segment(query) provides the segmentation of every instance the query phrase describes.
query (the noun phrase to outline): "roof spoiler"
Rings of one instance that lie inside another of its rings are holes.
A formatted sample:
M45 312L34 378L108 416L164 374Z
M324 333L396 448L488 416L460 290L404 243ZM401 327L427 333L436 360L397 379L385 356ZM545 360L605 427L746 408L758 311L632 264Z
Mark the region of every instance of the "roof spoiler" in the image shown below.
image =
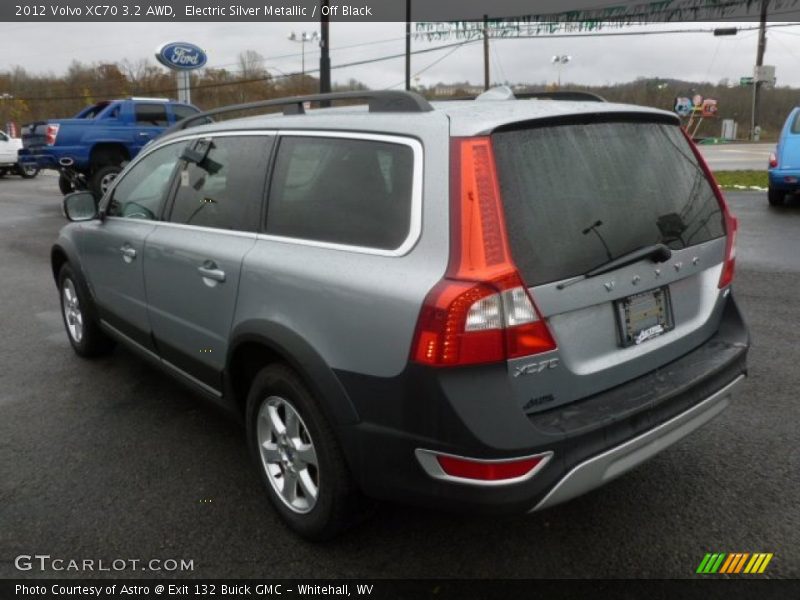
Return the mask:
M468 100L487 101L504 100L527 99L546 99L568 101L580 101L607 102L605 98L591 92L573 90L553 91L523 92L515 92L508 86L497 86L487 90L478 96L472 96L443 99L444 100Z
M199 113L181 120L164 133L167 134L186 129L191 123L214 116L228 113L274 107L283 107L283 115L297 115L305 113L304 103L311 102L327 103L344 100L367 100L370 112L386 113L391 112L426 112L434 110L426 99L414 92L394 90L382 90L380 91L358 91L338 92L273 99L222 107Z
M546 99L570 101L582 101L607 102L607 100L601 96L591 92L571 90L565 90L562 91L522 92L515 94L516 98L521 99Z

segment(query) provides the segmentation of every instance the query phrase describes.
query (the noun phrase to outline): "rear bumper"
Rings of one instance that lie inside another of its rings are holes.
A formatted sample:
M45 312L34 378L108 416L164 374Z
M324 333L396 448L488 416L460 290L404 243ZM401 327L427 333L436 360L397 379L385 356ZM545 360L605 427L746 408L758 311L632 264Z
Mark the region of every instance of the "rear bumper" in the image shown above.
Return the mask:
M606 483L635 467L686 436L718 415L729 406L732 398L747 376L741 375L717 392L688 410L628 441L581 463L566 474L532 510L539 510L556 505L581 495Z
M59 152L58 157L54 154L43 152L38 148L24 148L19 150L18 155L19 163L27 165L34 165L41 169L52 169L60 171L64 169L58 161L63 158L68 158L73 160L73 165L68 168L78 171L84 168L86 163L86 159L74 152Z
M729 296L718 331L711 338L681 358L615 388L545 412L527 415L509 399L506 365L454 370L435 370L413 365L396 378L382 379L337 372L361 418L359 423L342 429L340 437L352 471L366 494L378 498L473 512L522 513L545 508L574 497L600 485L634 467L698 428L727 408L746 374L746 356L749 345L748 332L733 298ZM547 464L532 477L505 484L484 485L433 477L416 458L418 449L483 460L511 459L552 452Z
M28 149L22 148L18 154L19 163L25 165L34 165L38 168L43 169L59 169L58 163L55 157L47 154L35 153Z
M770 188L792 191L800 189L800 169L770 169L768 172Z

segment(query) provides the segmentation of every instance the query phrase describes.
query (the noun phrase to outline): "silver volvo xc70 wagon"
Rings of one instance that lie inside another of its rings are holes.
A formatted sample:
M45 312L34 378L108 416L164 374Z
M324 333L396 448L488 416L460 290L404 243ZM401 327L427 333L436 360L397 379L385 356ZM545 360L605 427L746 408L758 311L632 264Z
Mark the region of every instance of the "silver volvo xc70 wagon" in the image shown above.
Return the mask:
M247 441L274 507L295 531L313 540L333 536L363 513L366 497L474 510L517 513L543 509L577 496L625 472L704 424L725 409L745 376L748 334L732 294L736 223L701 156L671 113L579 97L517 99L506 89L495 89L473 100L433 103L407 92L361 92L265 101L244 107L283 112L214 123L209 119L244 106L214 110L183 122L145 149L124 171L98 203L85 192L66 197L63 210L73 222L62 229L51 255L69 340L79 356L96 356L121 342L234 414L245 423ZM364 104L304 111L304 103L361 99Z

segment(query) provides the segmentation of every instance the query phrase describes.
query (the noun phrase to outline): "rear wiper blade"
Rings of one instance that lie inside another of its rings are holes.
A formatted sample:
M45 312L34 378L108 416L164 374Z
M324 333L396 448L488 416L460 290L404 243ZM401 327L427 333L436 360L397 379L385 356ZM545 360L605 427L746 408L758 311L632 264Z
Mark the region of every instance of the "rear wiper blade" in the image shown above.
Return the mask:
M649 258L655 262L664 262L670 259L672 255L672 249L661 243L641 247L594 268L579 276L558 285L556 289L563 289L579 281L603 274L634 263L644 259Z

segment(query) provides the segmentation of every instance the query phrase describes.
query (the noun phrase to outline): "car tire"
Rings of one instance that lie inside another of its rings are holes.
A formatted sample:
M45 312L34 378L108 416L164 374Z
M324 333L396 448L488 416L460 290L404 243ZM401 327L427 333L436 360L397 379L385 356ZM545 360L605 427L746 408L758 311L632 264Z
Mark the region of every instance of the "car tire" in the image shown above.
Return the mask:
M769 187L768 190L768 199L769 205L774 206L779 206L783 205L786 194L785 191Z
M59 189L63 195L67 195L75 191L75 189L70 179L63 174L59 174L58 185Z
M105 192L116 177L122 170L122 166L111 165L107 165L96 170L92 175L89 182L89 187L90 189L98 200L103 196Z
M79 355L86 358L101 356L109 353L114 348L114 341L103 332L99 326L94 305L83 281L75 272L69 263L65 263L59 272L58 285L62 318L64 323L68 338L75 352Z
M1 178L5 177L8 173L8 170L5 168L0 168L0 178Z
M36 177L39 172L39 168L34 166L17 165L17 171L22 178L27 179L31 179Z
M286 364L278 363L263 368L256 374L248 393L246 409L246 427L248 446L273 505L288 526L302 537L315 541L330 539L366 515L366 504L354 482L332 429L322 413L317 402L298 374Z

